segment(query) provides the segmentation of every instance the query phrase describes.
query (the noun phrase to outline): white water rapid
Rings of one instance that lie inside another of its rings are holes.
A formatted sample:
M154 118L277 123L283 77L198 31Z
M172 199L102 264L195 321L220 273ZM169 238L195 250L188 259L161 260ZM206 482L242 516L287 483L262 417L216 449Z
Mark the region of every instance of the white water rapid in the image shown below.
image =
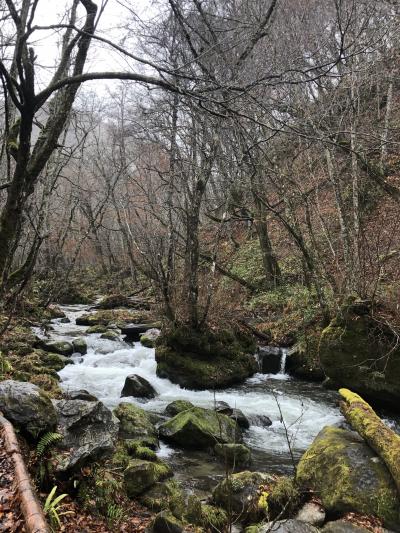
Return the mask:
M215 399L225 401L232 407L240 409L257 424L257 415L267 415L273 422L271 427L252 425L245 435L245 441L261 463L280 471L288 465L288 453L287 432L290 439L292 449L297 457L306 449L320 430L326 425L341 421L340 413L335 404L334 395L315 384L309 384L290 379L284 372L286 353L282 357L280 373L275 375L257 374L246 381L243 385L216 392ZM85 336L89 349L85 356L73 356L74 364L66 366L60 373L62 381L61 386L66 390L86 389L95 395L110 408L114 407L121 401L131 401L150 411L161 413L167 404L176 399L187 399L197 406L212 407L214 400L213 391L196 391L188 390L156 376L156 365L153 349L142 347L139 342L132 345L121 341L113 341L101 339L99 333ZM134 398L119 398L126 376L131 374L138 374L150 382L159 394L156 398L143 403ZM75 319L87 309L82 306L69 306L63 308L71 323L63 323L58 319L51 321L54 329L51 333L51 337L58 340L71 340L75 337L85 335L86 326L75 326ZM164 455L174 452L164 446L161 451Z

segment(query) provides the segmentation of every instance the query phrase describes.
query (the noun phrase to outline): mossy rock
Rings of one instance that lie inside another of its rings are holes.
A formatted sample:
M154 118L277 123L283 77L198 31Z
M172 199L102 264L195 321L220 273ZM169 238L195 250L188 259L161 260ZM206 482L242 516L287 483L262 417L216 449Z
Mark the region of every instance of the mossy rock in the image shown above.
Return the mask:
M147 334L144 334L140 336L140 342L144 347L153 348L155 345L155 340L147 336L145 335Z
M40 357L43 366L50 368L58 372L64 368L67 364L73 364L73 361L68 357L61 355L49 352L40 351Z
M161 481L173 475L171 468L168 465L161 461L155 462L138 459L134 459L129 462L127 467L124 471L124 480L127 493L130 498L135 497L142 494L157 482Z
M238 466L241 465L248 465L251 461L251 453L248 447L242 444L232 443L227 444L217 444L214 448L215 455L225 463L225 464Z
M74 350L72 344L66 341L42 341L41 346L45 351L61 355L68 356L72 355Z
M328 512L338 515L350 512L374 515L383 521L384 525L389 528L396 528L400 522L400 506L395 485L385 465L356 433L332 427L327 426L318 435L311 446L303 456L300 461L297 468L297 482L302 488L311 490L321 498L322 504Z
M189 409L193 408L194 406L191 402L184 400L176 400L168 404L164 411L164 415L173 417L180 413Z
M254 357L255 345L248 337L227 331L216 333L210 331L200 332L181 327L169 332L163 333L157 341L155 355L157 363L157 376L167 378L183 387L198 390L202 390L214 388L223 388L233 384L242 382L257 371L258 367Z
M81 337L75 339L73 339L72 344L74 351L75 352L79 353L84 356L87 352L87 343L85 339Z
M157 514L152 523L151 530L154 533L183 533L185 526L183 522L174 516L171 512L167 511L163 511Z
M102 333L100 338L110 340L115 341L119 339L119 335L117 331L113 330L107 330L103 333Z
M161 438L165 440L186 448L203 449L213 448L218 443L240 443L242 439L241 431L238 425L231 419L225 415L218 413L213 410L194 407L192 409L184 411L178 414L170 420L166 422L159 427L159 434Z
M158 444L157 430L152 422L149 414L138 406L124 402L119 404L117 408L114 411L115 416L120 420L120 425L119 434L122 439L145 440L150 448L156 448Z
M158 482L141 496L140 502L154 512L159 512L165 510L170 510L175 517L180 518L182 517L186 510L185 495L179 483L171 479L169 479L163 482Z
M224 531L228 523L228 513L222 508L207 504L203 504L197 496L191 495L188 499L186 510L184 517L186 521L197 526L200 526L204 531L219 532Z
M286 364L286 369L288 373L296 377L310 381L320 382L324 380L325 374L321 366L319 354L320 330L316 330L308 333L304 337L297 341L295 345L289 349Z
M231 509L235 516L242 521L255 520L262 518L264 515L264 507L258 507L258 498L260 487L272 479L267 474L245 471L230 476L217 485L213 491L212 497L214 502L218 505L229 511Z
M126 296L118 293L119 294L114 294L103 297L100 301L95 307L98 309L107 310L113 309L121 307L133 307L134 305L130 299Z
M397 410L400 398L400 349L397 345L397 341L390 329L372 317L367 306L355 303L342 309L340 314L322 332L319 349L322 368L327 376L341 387L347 387L362 395L367 399L390 406Z

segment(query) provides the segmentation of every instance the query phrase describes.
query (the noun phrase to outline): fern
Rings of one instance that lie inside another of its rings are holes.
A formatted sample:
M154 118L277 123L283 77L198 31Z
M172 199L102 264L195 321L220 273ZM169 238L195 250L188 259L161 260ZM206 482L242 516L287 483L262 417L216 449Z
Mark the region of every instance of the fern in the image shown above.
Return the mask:
M125 516L125 512L123 508L120 506L114 503L110 503L107 507L107 519L111 525L119 522L123 520Z
M48 432L43 435L43 436L39 441L36 448L37 457L40 459L44 456L48 449L54 445L57 442L63 439L63 437L60 433Z

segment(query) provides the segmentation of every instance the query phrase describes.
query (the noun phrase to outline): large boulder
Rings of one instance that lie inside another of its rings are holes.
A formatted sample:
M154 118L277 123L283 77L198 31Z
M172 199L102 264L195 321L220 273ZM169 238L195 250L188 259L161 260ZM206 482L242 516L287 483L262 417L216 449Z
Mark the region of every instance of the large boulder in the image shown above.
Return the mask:
M138 375L134 374L126 377L124 386L121 392L121 397L129 397L129 396L141 398L151 399L155 397L157 393L153 386L145 379Z
M352 523L346 520L338 520L329 522L323 527L322 532L325 533L367 533L371 531L371 530L358 525ZM386 529L384 533L390 533Z
M142 494L156 483L172 476L173 472L169 466L162 462L156 462L139 459L132 459L124 472L124 480L126 489L128 496L132 498Z
M342 309L340 313L322 333L319 348L321 364L326 375L339 387L347 387L366 398L392 407L398 411L400 396L400 349L396 338L391 331L382 321L378 321L371 316L370 307L366 304L360 302L348 306Z
M58 413L59 423L59 431L64 438L57 444L59 448L68 452L57 457L56 471L60 473L78 469L90 461L94 461L113 452L118 432L118 421L113 415L111 411L98 401L72 400L52 400Z
M167 378L185 388L200 390L222 388L242 382L257 371L257 363L254 356L255 346L254 342L245 336L226 331L217 333L210 331L193 331L185 327L181 327L169 332L164 332L157 341L155 355L157 363L157 375L162 378Z
M73 345L66 341L49 341L45 340L41 342L41 347L46 351L58 354L65 356L71 356L74 351Z
M157 431L148 413L136 405L124 402L119 404L117 408L114 411L115 416L119 419L120 423L119 435L123 439L139 440L145 442L149 447L156 448L158 445L158 440Z
M54 429L57 423L57 415L50 399L39 387L31 383L8 380L0 382L0 410L4 416L24 433L31 437L36 438L41 434Z
M159 427L159 434L161 438L165 440L186 448L201 449L213 448L218 443L240 443L242 439L240 428L235 422L225 415L217 413L213 410L195 407L191 409L180 413Z
M384 464L356 433L328 426L321 431L300 461L297 468L297 481L304 490L312 490L320 499L327 512L336 515L344 514L348 512L356 512L362 514L372 514L382 520L385 526L400 531L400 505L395 484Z
M175 517L170 511L163 511L158 514L155 517L152 524L151 531L153 533L184 533L185 529L184 523L180 520Z

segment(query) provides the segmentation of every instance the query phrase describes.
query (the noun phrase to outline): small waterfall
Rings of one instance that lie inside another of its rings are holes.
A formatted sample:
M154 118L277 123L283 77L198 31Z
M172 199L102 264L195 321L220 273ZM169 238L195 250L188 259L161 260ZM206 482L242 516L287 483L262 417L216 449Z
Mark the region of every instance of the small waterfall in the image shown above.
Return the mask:
M281 354L280 367L279 374L286 374L286 363L288 351L286 348L281 348Z

